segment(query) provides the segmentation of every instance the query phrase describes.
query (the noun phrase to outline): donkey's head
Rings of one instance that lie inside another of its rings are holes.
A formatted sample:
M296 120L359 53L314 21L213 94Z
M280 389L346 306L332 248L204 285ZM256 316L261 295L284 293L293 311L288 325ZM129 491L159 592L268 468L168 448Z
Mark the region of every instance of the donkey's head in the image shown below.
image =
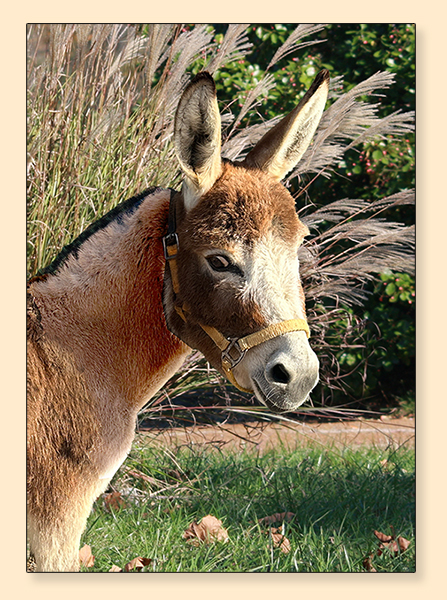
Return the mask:
M325 70L319 74L299 105L264 136L241 163L233 163L220 159L221 127L214 83L209 73L201 73L187 86L176 112L174 138L177 155L185 178L181 194L174 196L171 205L168 234L164 240L167 263L164 293L165 313L169 329L191 347L199 349L214 367L223 373L240 389L253 391L262 403L276 410L292 410L303 403L318 380L318 361L308 342L304 295L300 281L297 250L309 230L297 217L294 200L280 181L297 163L309 145L320 120L327 98L329 74Z

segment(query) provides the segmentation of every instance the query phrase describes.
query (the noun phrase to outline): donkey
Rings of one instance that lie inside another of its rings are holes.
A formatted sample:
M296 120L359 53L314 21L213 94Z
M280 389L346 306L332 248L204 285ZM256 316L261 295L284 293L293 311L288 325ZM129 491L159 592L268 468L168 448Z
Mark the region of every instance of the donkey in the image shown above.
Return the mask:
M259 401L275 411L291 411L304 403L318 380L319 361L309 345L304 295L299 276L298 248L309 231L296 215L294 199L279 181L296 165L311 142L326 104L330 74L323 70L294 110L267 132L241 163L221 159L221 125L214 82L207 72L200 73L187 86L179 102L174 121L174 145L184 178L180 192L155 187L123 203L91 226L28 284L28 529L30 549L38 571L78 571L79 542L94 500L103 492L131 448L138 410L177 371L192 348L201 351L210 363L240 389L253 392Z

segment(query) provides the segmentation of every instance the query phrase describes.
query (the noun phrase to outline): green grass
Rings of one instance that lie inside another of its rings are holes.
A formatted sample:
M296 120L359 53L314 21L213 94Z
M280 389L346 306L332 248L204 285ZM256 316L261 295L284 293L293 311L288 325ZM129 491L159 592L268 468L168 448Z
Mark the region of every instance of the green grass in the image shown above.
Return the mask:
M95 556L95 566L88 571L108 571L113 564L121 567L137 556L152 558L152 563L144 571L178 572L365 572L364 559L373 552L372 564L378 572L413 572L415 568L414 522L415 518L414 467L414 452L409 449L392 450L368 449L342 451L309 447L292 451L280 448L262 455L251 452L235 453L186 448L176 453L148 446L141 436L124 467L111 482L113 487L123 492L126 486L132 486L139 502L129 501L124 509L106 511L101 497L96 503L82 541L90 545ZM210 513L222 521L229 534L229 541L194 546L184 540L181 535L193 520L198 520ZM258 519L281 512L294 512L293 520L284 524L284 532L291 545L291 551L286 554L269 546L268 526L258 524ZM378 542L374 530L408 539L411 543L407 551L395 557L388 550L377 556ZM126 474L126 467L135 468L158 481L151 486Z

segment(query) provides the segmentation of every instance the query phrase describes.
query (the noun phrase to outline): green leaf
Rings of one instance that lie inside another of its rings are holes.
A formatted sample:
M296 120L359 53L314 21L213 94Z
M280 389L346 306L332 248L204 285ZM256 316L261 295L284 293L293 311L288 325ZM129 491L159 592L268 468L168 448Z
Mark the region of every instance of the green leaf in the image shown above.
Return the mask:
M347 365L350 367L354 366L356 364L357 360L355 355L348 353L343 353L340 358L340 363L343 364Z
M375 150L372 155L373 159L377 161L381 161L383 158L383 152L379 150Z
M394 283L390 283L386 286L385 290L386 294L390 296L394 296L393 295L396 291L396 287Z

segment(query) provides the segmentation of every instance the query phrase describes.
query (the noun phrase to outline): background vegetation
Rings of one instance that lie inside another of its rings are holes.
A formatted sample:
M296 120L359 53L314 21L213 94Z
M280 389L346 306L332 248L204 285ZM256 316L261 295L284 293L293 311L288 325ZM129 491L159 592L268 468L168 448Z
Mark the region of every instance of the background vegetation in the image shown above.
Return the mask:
M119 203L151 186L178 187L180 178L172 144L172 120L179 97L190 76L206 67L215 77L223 116L224 152L228 158L240 158L278 117L292 109L322 66L330 69L332 84L325 122L311 152L285 182L296 198L297 210L313 232L300 257L313 343L321 362L322 382L312 396L313 406L301 408L298 415L354 414L355 410L382 411L397 406L414 410L415 288L411 239L414 210L408 189L414 187L414 136L411 125L415 94L415 28L410 24L293 25L289 24L215 25L80 25L31 25L28 32L28 275L50 264L59 251L90 224ZM108 493L98 499L81 542L91 545L96 560L87 557L85 571L123 570L136 555L145 559L137 569L148 571L215 571L410 572L415 570L414 451L410 448L363 448L359 450L309 447L290 450L279 446L267 454L212 452L199 448L170 449L147 447L147 436L138 436L130 456L113 479ZM227 386L199 355L193 355L141 414L144 424L195 423L212 415L215 422L236 413L238 419L270 419L269 412ZM185 530L208 513L218 516L230 540L197 545L184 539ZM288 542L286 549L273 543L274 527ZM405 545L394 546L400 535Z
M219 25L185 25L156 27L149 25L121 26L30 26L28 33L28 208L28 266L30 275L49 263L63 246L73 239L91 222L122 201L152 185L176 187L180 180L171 142L173 112L187 76L207 67L214 75L222 108L226 152L228 157L241 157L248 146L258 140L266 124L290 110L304 93L321 67L329 68L333 85L329 104L356 85L383 69L394 74L396 82L383 93L368 88L358 100L368 102L380 94L378 113L385 120L397 110L414 110L415 88L415 29L413 24L347 24L310 27L295 40L296 24L254 24L247 27ZM323 372L331 372L312 396L316 407L348 405L352 408L381 409L401 404L413 409L415 382L415 281L409 274L385 269L373 279L363 280L360 286L368 298L352 306L341 298L308 297L309 316L317 322L323 314L328 319L320 341ZM301 218L342 198L360 199L370 203L414 187L414 136L409 127L385 132L350 147L318 171L299 172L285 182L297 200ZM185 380L192 388L199 380L210 385L209 374L203 363L193 363L154 402L182 393ZM385 217L410 226L414 221L414 209L410 204L395 202ZM341 253L346 249L342 241L331 250Z

